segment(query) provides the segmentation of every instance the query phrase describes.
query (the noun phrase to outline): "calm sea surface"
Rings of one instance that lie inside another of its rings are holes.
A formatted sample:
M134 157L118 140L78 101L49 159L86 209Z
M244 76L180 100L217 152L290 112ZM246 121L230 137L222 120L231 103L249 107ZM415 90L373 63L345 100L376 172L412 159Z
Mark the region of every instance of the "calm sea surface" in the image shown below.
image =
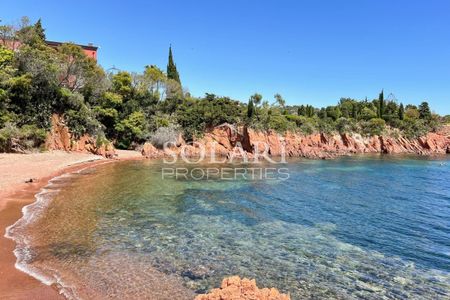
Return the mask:
M170 178L162 179L161 169L165 165L160 161L121 162L105 165L53 180L49 187L40 194L36 203L27 207L25 217L9 229L8 234L18 242L19 267L48 283L54 282L70 297L88 299L116 298L121 299L188 299L219 285L224 276L234 275L255 278L259 286L275 287L297 299L450 299L450 162L449 158L422 159L373 156L361 158L357 157L326 161L312 160L293 160L288 163L290 178L286 180L191 180Z

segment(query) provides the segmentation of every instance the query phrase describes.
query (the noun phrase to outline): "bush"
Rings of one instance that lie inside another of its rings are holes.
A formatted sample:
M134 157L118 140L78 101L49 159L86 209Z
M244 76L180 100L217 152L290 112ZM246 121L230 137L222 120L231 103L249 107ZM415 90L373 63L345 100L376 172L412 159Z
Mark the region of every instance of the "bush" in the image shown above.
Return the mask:
M296 126L295 127L295 123L288 121L284 115L271 115L269 119L269 128L270 128L278 132L283 133L289 130L294 130Z
M45 141L46 136L46 132L43 128L38 128L34 125L24 125L23 127L19 128L14 125L10 123L7 123L4 128L0 129L0 152L25 152L38 147L42 145Z
M230 99L226 97L220 97L210 94L206 94L205 98L199 99L190 98L184 99L182 103L177 106L176 117L177 122L183 129L185 139L190 140L199 133L203 132L205 128L217 126L226 123L235 124L240 123L244 120L245 110L245 106L236 101Z
M161 149L166 145L176 145L179 137L180 131L178 127L173 125L171 125L167 127L162 127L158 128L152 136L150 142L157 148Z
M367 107L364 107L361 112L360 118L364 120L368 121L372 119L377 117L377 113L373 110Z
M378 118L374 118L369 121L363 122L361 123L362 133L367 136L382 135L383 132L385 128L385 121L382 119Z
M305 123L307 122L308 118L303 116L295 115L290 114L285 116L287 120L293 122L299 127Z
M428 126L426 126L425 121L421 120L406 119L401 123L400 128L403 132L404 136L411 139L420 137L426 135L429 130Z
M450 124L450 115L447 115L443 117L443 122L446 124Z
M118 137L117 144L118 148L129 149L131 145L135 142L140 142L144 141L148 133L147 129L147 125L145 117L143 113L139 111L130 114L126 118L115 125L115 129L118 133Z
M336 123L336 129L340 134L349 133L355 131L355 128L356 126L353 120L342 117L338 119Z
M67 110L65 116L66 121L67 119L67 124L70 130L74 137L78 138L87 133L91 135L95 135L102 130L102 126L100 122L96 119L94 113L90 108L83 104L78 110L72 109Z
M325 118L327 119L320 119L318 123L318 129L320 133L328 134L332 134L335 130L335 123L329 118Z

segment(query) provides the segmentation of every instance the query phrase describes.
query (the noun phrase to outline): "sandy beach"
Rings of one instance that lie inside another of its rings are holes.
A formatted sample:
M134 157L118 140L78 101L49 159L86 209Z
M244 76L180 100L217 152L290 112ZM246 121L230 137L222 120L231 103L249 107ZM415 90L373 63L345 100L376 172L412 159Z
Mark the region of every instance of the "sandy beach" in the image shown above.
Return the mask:
M16 258L13 253L15 242L4 237L6 228L16 222L22 215L22 207L35 201L34 195L53 178L62 174L101 164L115 162L96 155L81 153L69 153L61 151L27 154L8 154L0 153L0 229L1 233L0 238L0 299L63 299L55 287L47 286L30 276L16 269L15 264ZM122 151L117 151L119 160L138 159L142 158L139 152L131 151Z

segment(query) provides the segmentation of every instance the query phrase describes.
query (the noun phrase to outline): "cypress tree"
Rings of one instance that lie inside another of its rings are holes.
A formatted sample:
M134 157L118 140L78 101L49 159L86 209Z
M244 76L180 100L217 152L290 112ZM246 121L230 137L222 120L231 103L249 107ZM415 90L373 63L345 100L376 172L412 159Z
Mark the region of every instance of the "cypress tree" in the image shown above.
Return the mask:
M379 116L377 117L382 118L383 118L385 108L384 97L384 91L383 89L379 95Z
M174 63L171 46L169 48L169 55L167 69L167 77L168 79L172 79L176 81L181 85L181 83L178 71L177 72L176 64Z
M254 113L254 104L252 100L253 99L249 99L249 101L247 107L247 116L250 120L253 117Z
M399 107L398 116L400 120L404 120L404 107L402 103L401 103Z

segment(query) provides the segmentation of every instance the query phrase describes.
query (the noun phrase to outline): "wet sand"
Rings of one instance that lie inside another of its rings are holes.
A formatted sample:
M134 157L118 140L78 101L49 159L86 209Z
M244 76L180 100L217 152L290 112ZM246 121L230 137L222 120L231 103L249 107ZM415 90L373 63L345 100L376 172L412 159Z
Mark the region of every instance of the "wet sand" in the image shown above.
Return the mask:
M80 153L70 153L58 151L44 153L26 154L0 154L0 272L0 299L64 299L53 286L48 286L15 268L16 257L13 252L15 245L14 241L4 237L6 228L22 217L22 207L35 201L34 195L42 188L47 185L49 180L57 176L100 164L109 163L114 161L95 155ZM118 151L119 160L138 159L142 157L139 153L132 151ZM32 183L25 182L33 179Z

